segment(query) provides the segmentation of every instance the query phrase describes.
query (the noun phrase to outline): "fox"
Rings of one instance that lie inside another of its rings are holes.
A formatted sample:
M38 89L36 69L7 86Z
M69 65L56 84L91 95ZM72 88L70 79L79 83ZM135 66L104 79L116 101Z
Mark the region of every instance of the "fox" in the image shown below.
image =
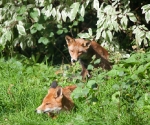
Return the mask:
M69 53L71 57L71 63L74 63L78 61L78 59L80 63L82 68L81 74L83 79L85 79L87 77L91 77L91 76L88 70L87 71L88 66L92 60L92 58L95 54L96 59L101 59L100 63L98 64L94 64L94 63L92 64L95 68L102 67L103 69L110 70L112 69L112 66L110 62L109 61L109 54L107 50L101 46L96 42L92 40L93 41L87 40L80 38L75 39L67 35L66 37L65 35L65 38L68 48Z
M47 113L49 117L55 118L56 114L58 114L61 110L68 111L74 108L75 105L73 101L70 96L71 96L71 94L77 86L75 85L73 85L67 86L63 88L60 85L59 87L57 81L53 81L48 91L48 93L44 98L41 105L38 107L37 107L35 111L38 113Z

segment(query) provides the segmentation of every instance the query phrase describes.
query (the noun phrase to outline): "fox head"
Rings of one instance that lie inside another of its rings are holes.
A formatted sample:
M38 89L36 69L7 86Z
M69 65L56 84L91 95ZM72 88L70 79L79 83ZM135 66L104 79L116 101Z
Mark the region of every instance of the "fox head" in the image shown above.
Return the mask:
M89 48L91 44L91 41L87 41L83 39L74 39L69 36L67 36L65 37L66 41L66 42L68 46L69 53L71 57L71 62L73 62L73 63L77 61L84 56L87 52L87 51Z
M58 87L57 82L54 81L51 85L50 90L49 88L48 93L43 100L42 104L36 109L37 114L38 113L43 113L41 112L46 113L58 113L62 108L62 99L63 97L62 92L62 88L60 87Z

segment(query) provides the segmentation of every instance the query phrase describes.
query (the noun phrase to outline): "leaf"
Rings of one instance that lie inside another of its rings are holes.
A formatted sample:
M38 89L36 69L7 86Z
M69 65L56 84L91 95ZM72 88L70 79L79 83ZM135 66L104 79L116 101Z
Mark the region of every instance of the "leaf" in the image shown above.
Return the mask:
M85 13L85 9L83 4L82 4L80 12L81 16L84 17Z
M89 88L93 87L91 86L93 85L97 82L94 80L89 80L87 84L87 87Z
M98 59L94 61L94 64L99 64L101 60L99 59Z
M94 7L97 11L99 8L99 1L98 0L94 0L93 3L93 9Z
M147 12L150 8L150 4L149 4L142 6L141 10L142 8L142 13L143 13Z
M49 5L43 8L41 12L47 17L50 17L52 13L51 9L52 11L52 4Z
M62 18L65 23L66 21L67 16L66 7L63 11L62 9L61 16Z
M126 16L123 16L123 17L120 22L124 30L125 28L126 30L128 20Z
M146 37L150 42L150 31L149 31L147 32L146 33Z
M93 70L94 68L94 66L90 64L90 66L89 64L87 69L89 70Z
M26 48L26 44L23 40L20 44L21 49L24 50Z
M51 31L49 37L53 37L54 35L53 31L52 33Z
M17 27L17 29L20 35L26 35L26 33L25 28L21 25L18 24Z
M40 40L39 38L38 43L44 43L42 44L46 45L50 42L49 41L46 37L40 37Z
M90 36L92 36L92 29L90 27L88 30Z
M34 26L39 32L41 30L44 29L43 25L38 23L35 23Z
M30 12L30 15L32 18L32 20L33 18L36 23L39 19L40 14L40 10L38 8L34 8L33 11Z
M112 42L112 38L113 38L112 34L109 29L107 32L106 30L106 37L109 42Z
M74 20L79 9L79 4L80 6L79 2L76 2L74 3L70 6L71 10L69 14L68 15L68 16L72 22Z
M59 22L61 19L61 14L58 8L56 12L57 21Z
M53 8L51 14L52 12L53 19L56 15L56 10L57 9Z
M130 17L129 18L132 22L136 22L137 20L134 14L132 13L128 13L126 14Z
M81 38L90 38L90 37L88 33L80 33L77 35Z
M63 33L63 30L58 30L56 33L59 35Z
M149 23L150 19L150 9L149 11L145 13L145 18L147 23Z
M22 15L27 11L27 9L25 5L22 6L18 9L17 14Z
M78 21L73 21L73 26L77 26L78 25Z
M33 34L37 32L37 29L33 26L31 26L30 30L31 34Z
M119 103L120 99L119 100L120 95L120 91L116 92L112 95L112 101L116 103Z

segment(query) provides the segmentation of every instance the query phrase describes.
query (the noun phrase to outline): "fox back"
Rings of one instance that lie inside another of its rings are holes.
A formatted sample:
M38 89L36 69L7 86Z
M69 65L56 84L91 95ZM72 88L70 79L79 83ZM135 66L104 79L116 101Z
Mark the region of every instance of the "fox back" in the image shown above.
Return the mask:
M36 110L37 113L49 113L47 114L55 113L59 113L59 111L64 110L71 110L74 106L74 104L70 96L72 91L77 87L75 85L71 85L63 88L57 85L57 82L53 82L51 85L51 86L48 91L48 93L44 98L42 103Z

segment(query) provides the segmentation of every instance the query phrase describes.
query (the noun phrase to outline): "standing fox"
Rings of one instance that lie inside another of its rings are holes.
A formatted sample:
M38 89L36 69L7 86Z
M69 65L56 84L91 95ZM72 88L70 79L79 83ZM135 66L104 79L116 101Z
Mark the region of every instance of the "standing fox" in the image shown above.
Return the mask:
M90 77L89 71L87 69L88 66L92 60L92 58L95 54L96 58L97 59L101 59L101 62L98 64L93 64L94 67L99 67L99 66L103 68L104 69L110 70L111 69L111 65L109 61L108 60L109 56L108 51L97 43L98 42L92 41L81 39L76 39L69 37L71 36L66 36L65 38L66 40L66 44L67 42L69 52L71 57L71 62L73 63L79 60L82 67L82 71L81 74L83 79L87 78L86 77L86 76Z
M72 91L76 88L76 85L71 85L63 88L59 86L58 86L56 81L54 81L51 85L50 90L49 88L48 93L44 98L42 103L36 110L37 113L46 113L52 117L54 117L55 112L56 113L59 113L60 110L71 110L74 106L74 104L70 96Z

